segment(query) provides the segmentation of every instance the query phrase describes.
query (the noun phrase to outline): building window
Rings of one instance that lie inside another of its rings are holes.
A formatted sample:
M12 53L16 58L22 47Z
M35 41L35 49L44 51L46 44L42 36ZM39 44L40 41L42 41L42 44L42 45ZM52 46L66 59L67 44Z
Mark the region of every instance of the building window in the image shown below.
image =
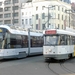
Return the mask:
M11 7L5 7L4 10L6 11L10 11L11 9Z
M3 14L0 14L0 18L3 18Z
M59 28L59 23L58 25L58 30Z
M60 10L60 6L58 6L58 12Z
M24 26L24 19L22 19L22 23Z
M11 4L11 0L7 0L3 3L6 5Z
M45 27L45 24L42 24L42 28L44 31Z
M2 2L0 2L0 6L2 6Z
M13 10L18 10L19 7L17 6L13 6Z
M36 14L36 20L38 20L38 14Z
M62 8L62 13L64 10L62 6Z
M19 3L19 0L13 0L13 3Z
M4 24L11 24L11 20L6 20L5 19Z
M36 28L38 31L38 24L36 24Z
M0 25L4 23L2 22L4 21L0 20Z
M38 9L38 7L36 7L36 12Z
M30 26L32 22L31 21L31 17L29 20L29 21Z
M50 15L54 20L56 17L56 13L53 13L53 11Z
M11 17L11 13L7 13L9 14L4 14L4 18L8 18Z
M0 12L3 12L3 8L0 8Z
M58 14L58 19L60 19L60 14Z
M45 13L42 13L42 19L45 19Z
M14 13L14 15L12 14L13 15L11 16L18 17L18 12Z
M25 19L25 24L28 24L28 19Z
M24 12L22 12L22 17L24 14Z
M62 24L62 28L63 30L63 26Z
M63 14L62 16L62 21L63 19Z
M18 19L14 19L14 23L18 23Z

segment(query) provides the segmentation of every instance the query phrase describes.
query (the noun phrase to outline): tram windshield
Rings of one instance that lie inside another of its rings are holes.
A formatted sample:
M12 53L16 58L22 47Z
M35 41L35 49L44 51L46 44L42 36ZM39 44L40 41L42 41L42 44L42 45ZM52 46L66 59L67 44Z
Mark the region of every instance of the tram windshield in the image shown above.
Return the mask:
M0 50L2 48L3 36L2 32L1 34L0 32Z
M48 36L45 36L44 44L47 45L58 45L58 40L59 36L55 36L51 35L53 36L46 35Z

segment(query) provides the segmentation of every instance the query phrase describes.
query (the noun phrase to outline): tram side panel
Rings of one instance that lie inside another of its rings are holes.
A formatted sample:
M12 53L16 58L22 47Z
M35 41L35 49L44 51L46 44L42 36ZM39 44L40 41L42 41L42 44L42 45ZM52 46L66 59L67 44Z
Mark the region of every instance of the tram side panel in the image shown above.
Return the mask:
M41 36L31 36L30 43L30 55L44 54L43 53L43 37Z
M4 49L5 47L3 57L6 58L19 58L26 57L28 54L28 41L27 36L24 36L12 34L8 33L6 39L5 40L5 44Z
M68 56L72 54L73 57L74 53L74 46L73 45L69 46L65 46L67 45L63 46L43 46L43 54L45 58L49 58L60 59L68 59L70 57Z

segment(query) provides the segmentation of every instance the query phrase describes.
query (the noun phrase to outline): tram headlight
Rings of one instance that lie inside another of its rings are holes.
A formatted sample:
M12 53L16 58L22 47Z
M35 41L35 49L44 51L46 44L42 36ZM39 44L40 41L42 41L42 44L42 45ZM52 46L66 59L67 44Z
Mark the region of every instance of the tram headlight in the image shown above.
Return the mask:
M50 49L47 51L52 52L52 50Z

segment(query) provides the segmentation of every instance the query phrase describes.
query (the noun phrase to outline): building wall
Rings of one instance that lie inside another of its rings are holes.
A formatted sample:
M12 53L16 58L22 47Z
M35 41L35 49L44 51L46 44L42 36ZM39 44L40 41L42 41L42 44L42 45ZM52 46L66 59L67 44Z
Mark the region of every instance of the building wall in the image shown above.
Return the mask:
M64 29L66 27L64 25L65 24L66 26L69 26L69 14L65 13L65 10L68 10L71 9L71 5L60 1L39 1L39 2L33 2L33 11L32 11L34 16L33 16L33 20L34 20L33 27L34 29L38 29L39 30L39 29L44 29L48 27L56 27L56 28ZM55 5L55 8L54 9L51 8L49 9L49 13L52 17L49 19L49 24L50 24L50 26L48 26L48 22L47 21L48 21L48 8L45 8L45 7L49 7L50 4L50 8L51 6ZM45 13L45 18L44 19L42 19L42 14ZM36 15L38 15L38 19L36 20ZM59 14L60 19L58 19L58 14ZM63 19L62 19L62 16L63 16ZM66 22L64 23L64 22ZM58 9L59 9L59 10ZM47 22L47 23L46 22ZM43 27L44 26L44 27Z
M25 7L24 5L23 9L21 9L21 25L26 28L31 26L32 24L32 3L25 3Z
M21 12L21 7L20 9L21 5L21 0L14 0L14 2L13 4L13 0L1 0L3 1L0 0L0 3L2 3L2 5L0 5L1 8L0 9L3 9L1 10L0 11L0 16L2 15L4 16L0 17L0 25L1 24L5 24L14 25L12 24L17 25L19 25L17 26L21 25L21 20L20 22L21 18L20 20L21 14L20 16ZM14 10L13 8L14 5ZM13 15L14 12L14 17ZM13 21L14 18L14 23Z
M75 3L71 3L71 8L73 11L71 15L72 21L71 23L74 29L75 29Z

